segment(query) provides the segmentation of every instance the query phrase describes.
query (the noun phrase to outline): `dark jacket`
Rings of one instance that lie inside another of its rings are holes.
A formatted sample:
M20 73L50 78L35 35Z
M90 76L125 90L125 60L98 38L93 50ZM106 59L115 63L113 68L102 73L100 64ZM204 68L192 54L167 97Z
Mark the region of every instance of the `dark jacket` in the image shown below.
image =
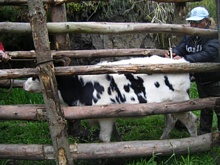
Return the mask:
M220 59L218 50L219 46L218 39L214 39L202 37L194 36L185 36L179 44L178 46L173 49L173 52L180 56L184 57L186 60L192 63L199 62L220 62ZM218 72L199 73L195 73L194 75L197 81L204 84L220 81L220 71Z

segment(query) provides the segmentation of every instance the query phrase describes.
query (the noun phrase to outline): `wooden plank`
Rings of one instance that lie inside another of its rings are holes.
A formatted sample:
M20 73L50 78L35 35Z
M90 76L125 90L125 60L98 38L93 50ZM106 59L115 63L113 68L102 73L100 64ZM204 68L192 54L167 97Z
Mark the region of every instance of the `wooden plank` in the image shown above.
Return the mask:
M176 34L193 35L211 37L217 38L218 37L217 32L217 30L204 29L199 29L191 27L190 28L188 24L182 25L169 24L155 23L121 23L101 22L103 23L97 22L59 22L55 23L53 22L49 22L51 23L47 23L48 32L52 34L73 33L77 33L100 34L119 34L142 33L171 33ZM29 23L24 23L4 22L0 22L0 34L3 33L15 33L20 34L25 33L29 33L31 32L30 25Z
M208 151L215 146L219 146L220 142L220 131L215 133L210 133L194 137L178 139L159 140L139 141L116 142L106 143L98 143L82 144L84 143L74 144L70 145L71 154L72 158L77 160L80 159L89 159L112 158L131 157L159 155L160 156L171 156L175 154L179 155L188 154L196 153ZM49 145L40 145L10 144L0 144L0 158L15 159L23 159L36 160L55 159L53 155L53 147Z
M151 73L149 74L156 73L191 73L206 72L210 72L219 71L220 69L220 64L218 63L182 63L176 64L178 63L174 63L172 64L155 64L133 65L116 65L112 66L110 65L102 66L94 65L76 66L56 67L55 70L55 74L58 75L80 75L97 74L118 73L116 74L133 73L135 74L140 73ZM38 70L34 68L24 68L22 69L4 69L0 70L0 80L5 79L12 78L12 79L29 77L38 75Z
M133 48L131 49L109 49L89 50L65 50L51 51L51 53L54 59L63 57L63 56L71 58L88 58L107 57L114 57L133 56L148 56L155 55L164 56L164 55L167 50L163 49L147 49ZM15 62L17 58L19 60L25 59L24 60L30 59L34 59L36 58L36 54L35 51L15 51L11 52L7 51L7 53Z
M73 106L69 107L63 106L62 108L64 112L65 118L73 120L78 119L86 119L107 118L130 117L139 117L155 115L171 113L180 112L184 112L198 110L198 109L202 110L206 108L213 108L219 106L219 102L220 98L212 97L214 98L192 99L187 101L177 102L166 102L158 103L136 104L126 104L104 105L82 106ZM43 105L0 105L0 120L34 120L32 121L39 120L47 120L45 106Z
M62 5L52 5L50 6L51 10L51 16L52 22L67 22L66 9L66 5L64 4L60 4ZM56 34L54 37L55 49L58 50L70 50L71 46L70 48L70 41L69 34Z
M30 17L30 22L32 30L32 35L36 52L38 65L37 64L37 68L39 72L39 76L41 83L41 85L44 90L43 95L46 109L47 113L48 123L53 144L54 151L54 155L56 162L56 164L69 165L73 164L73 160L70 155L70 152L68 140L66 136L67 135L66 124L63 112L60 106L59 102L56 78L55 76L54 67L50 50L50 47L48 33L46 25L46 13L43 4L41 0L28 0L28 5Z

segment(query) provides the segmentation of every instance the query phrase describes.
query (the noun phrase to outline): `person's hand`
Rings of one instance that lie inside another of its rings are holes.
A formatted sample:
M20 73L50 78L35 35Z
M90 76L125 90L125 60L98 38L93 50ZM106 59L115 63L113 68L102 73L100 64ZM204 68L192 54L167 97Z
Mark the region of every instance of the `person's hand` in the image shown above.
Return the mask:
M178 60L182 58L181 56L176 55L173 57L174 60Z
M170 55L169 51L166 51L165 54L166 59L167 58L171 58ZM172 53L173 60L175 56L179 56L174 53Z
M10 59L12 58L9 56L7 56L9 55L1 50L0 51L0 61L2 61L6 62Z
M165 57L168 58L170 58L169 53L169 51L166 51L165 53Z

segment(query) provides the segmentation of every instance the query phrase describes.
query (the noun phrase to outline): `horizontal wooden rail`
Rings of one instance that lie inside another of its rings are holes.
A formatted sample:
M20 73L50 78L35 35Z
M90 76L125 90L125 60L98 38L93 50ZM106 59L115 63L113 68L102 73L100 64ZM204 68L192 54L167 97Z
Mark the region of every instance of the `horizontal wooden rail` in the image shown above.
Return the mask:
M14 88L18 87L19 88L23 87L23 85L26 80L11 79L6 79L8 80L0 80L0 88L4 87L5 88L9 88L14 87Z
M174 63L172 64L155 64L133 65L94 65L78 66L56 67L55 70L56 75L74 75L103 74L112 73L119 74L132 73L136 74L141 73L149 74L156 73L189 73L206 72L210 72L219 71L220 69L220 63ZM24 68L22 69L4 69L0 70L0 80L5 79L13 79L35 76L39 75L37 69L33 68Z
M78 33L101 34L120 34L143 33L171 33L175 34L194 35L210 37L218 38L218 31L216 30L204 29L193 28L186 25L167 24L155 23L121 23L101 22L103 23L97 22L49 22L51 23L47 23L48 32L53 34L74 33ZM23 33L31 33L30 23L8 22L0 22L0 33L18 33L16 34Z
M138 141L117 142L105 143L75 144L70 145L70 149L71 155L74 159L88 159L111 158L130 157L158 155L163 156L171 156L173 153L178 154L187 154L190 150L190 154L195 153L201 152L208 151L214 146L218 146L220 143L220 132L212 133L202 135L195 137L186 138L178 139L160 140ZM51 145L23 144L0 144L0 158L15 159L40 160L50 159L54 159L53 148Z
M106 57L114 57L133 56L148 56L155 55L164 56L164 55L167 50L161 49L146 49L135 48L131 49L109 49L89 50L75 50L55 51L51 51L52 56L55 58L60 58L64 56L71 58L87 58ZM15 58L22 59L32 59L32 58L36 59L36 55L35 51L14 51L12 52L7 52L9 56L11 56L12 59L17 59Z
M220 98L205 98L203 99L192 99L188 101L178 102L168 102L158 103L136 104L122 104L106 105L82 106L62 107L66 119L85 119L106 118L130 117L137 117L155 115L171 113L182 112L197 110L202 110L206 108L213 108L220 105ZM44 105L2 105L0 108L0 120L46 120L46 113Z

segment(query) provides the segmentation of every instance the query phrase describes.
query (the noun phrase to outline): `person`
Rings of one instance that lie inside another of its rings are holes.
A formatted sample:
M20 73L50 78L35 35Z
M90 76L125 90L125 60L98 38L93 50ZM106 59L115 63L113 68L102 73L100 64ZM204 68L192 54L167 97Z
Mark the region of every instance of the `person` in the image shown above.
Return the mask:
M218 39L216 38L209 38L197 36L184 36L180 42L172 51L173 59L178 59L183 58L188 61L192 63L201 62L201 63L206 62L220 62L219 54L218 50L219 46ZM220 97L220 72L197 73L194 73L194 76L197 87L198 93L200 98L213 97ZM207 9L203 7L199 6L192 9L190 13L190 17L186 19L190 24L190 26L196 28L211 29L215 29L216 25L213 18L209 18L209 13ZM200 134L210 133L212 128L213 116L213 109L205 109L201 110L200 117ZM215 107L214 110L217 116L218 129L220 132L220 108ZM165 54L165 57L169 57L169 53L168 50Z
M5 50L3 45L0 41L0 63L2 61L7 62L10 58L7 54L6 52L5 54Z

